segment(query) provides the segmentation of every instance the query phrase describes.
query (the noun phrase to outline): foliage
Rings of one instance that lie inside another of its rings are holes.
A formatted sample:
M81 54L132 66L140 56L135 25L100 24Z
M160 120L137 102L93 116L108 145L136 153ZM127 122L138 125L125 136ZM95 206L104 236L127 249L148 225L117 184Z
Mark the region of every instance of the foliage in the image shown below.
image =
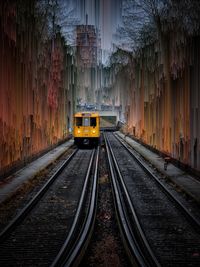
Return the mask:
M164 19L166 20L169 26L179 28L185 31L186 33L191 34L199 34L200 26L200 4L199 0L181 0L183 1L177 0L171 0L173 1L169 1L165 15Z
M74 26L77 22L76 20L72 18L74 14L74 5L72 5L71 0L65 0L67 1L59 0L37 0L36 8L37 22L40 26L41 32L40 32L44 39L45 39L49 38L50 39L55 37L57 33L61 32L63 36L64 36L68 43L72 43L72 41L74 33Z
M109 71L111 69L113 70L115 74L122 72L127 74L128 79L130 78L131 80L134 69L133 71L132 65L134 60L133 54L131 51L127 51L122 49L118 47L115 52L112 53L110 57L110 66L108 67Z
M200 24L200 5L199 0L185 0L181 1L177 0L124 0L123 9L123 18L124 22L123 27L120 28L119 35L126 40L127 46L130 50L135 52L143 47L147 46L153 43L158 39L160 34L172 29L177 31L180 30L185 32L189 34L199 34Z

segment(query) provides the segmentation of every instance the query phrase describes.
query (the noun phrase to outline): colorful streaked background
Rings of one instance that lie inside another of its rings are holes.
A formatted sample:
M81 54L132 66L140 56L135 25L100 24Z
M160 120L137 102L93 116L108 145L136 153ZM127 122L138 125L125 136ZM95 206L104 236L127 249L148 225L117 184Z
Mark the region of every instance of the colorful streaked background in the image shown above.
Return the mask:
M20 164L28 162L31 158L51 148L69 137L72 124L72 117L78 106L91 104L100 109L102 105L117 108L120 112L120 120L124 122L124 130L131 135L153 148L173 158L198 173L200 168L200 1L154 0L144 0L140 1L132 0L66 0L40 0L25 1L21 0L6 0L0 2L0 176L4 175Z

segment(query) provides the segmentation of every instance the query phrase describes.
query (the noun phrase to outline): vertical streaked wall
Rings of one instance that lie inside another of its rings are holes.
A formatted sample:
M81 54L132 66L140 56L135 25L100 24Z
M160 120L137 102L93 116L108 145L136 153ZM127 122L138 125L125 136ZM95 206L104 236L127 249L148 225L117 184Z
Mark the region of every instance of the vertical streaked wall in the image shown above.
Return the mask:
M188 36L181 31L172 30L163 34L161 38L154 44L142 49L135 59L134 66L135 74L131 82L130 93L131 91L131 98L126 109L126 114L128 125L128 131L135 136L151 146L163 152L185 164L190 166L196 170L200 170L200 88L200 36Z
M25 161L33 155L59 142L68 136L68 130L73 103L72 102L72 92L75 72L70 51L65 45L64 40L59 33L54 38L45 40L41 36L41 25L38 24L35 12L35 1L28 1L23 4L23 8L20 9L18 5L22 1L4 1L0 6L0 111L0 175L2 175L19 162Z

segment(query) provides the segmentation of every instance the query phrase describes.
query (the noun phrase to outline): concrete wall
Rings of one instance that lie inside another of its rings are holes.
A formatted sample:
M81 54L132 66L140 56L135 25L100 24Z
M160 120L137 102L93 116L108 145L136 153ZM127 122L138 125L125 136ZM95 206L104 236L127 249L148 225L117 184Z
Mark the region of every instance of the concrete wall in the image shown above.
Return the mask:
M2 1L0 5L0 176L4 174L19 162L24 162L32 156L54 145L68 136L68 126L73 107L72 94L74 80L75 68L73 70L72 57L65 44L63 39L58 32L51 40L42 30L43 25L37 17L35 6L35 1L28 1L25 3L22 1ZM17 5L23 4L23 8Z
M128 131L145 143L165 153L183 163L190 166L196 170L200 170L200 88L200 36L187 36L184 32L173 30L161 34L163 35L157 42L142 49L139 55L135 58L134 69L135 74L131 82L129 99L130 98L129 104L126 109L126 114L128 125Z

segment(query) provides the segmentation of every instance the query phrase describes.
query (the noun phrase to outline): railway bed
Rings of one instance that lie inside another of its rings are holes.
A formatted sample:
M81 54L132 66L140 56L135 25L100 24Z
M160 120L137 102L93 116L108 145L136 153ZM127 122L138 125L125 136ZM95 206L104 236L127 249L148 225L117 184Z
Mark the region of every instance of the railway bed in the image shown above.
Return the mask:
M142 157L136 153L113 133L104 132L101 141L101 145L96 149L87 148L76 150L67 164L63 158L55 168L52 180L45 192L24 212L24 207L38 193L35 189L21 206L17 208L19 218L13 220L15 226L7 226L8 231L4 230L0 235L0 266L49 266L53 267L64 266L144 266L154 267L159 266L200 266L200 241L199 206L183 198L176 190L154 171ZM20 219L19 213L22 213L22 219Z
M112 133L106 135L112 151L113 157L116 161L115 168L119 170L118 177L116 183L123 187L120 198L124 198L122 204L127 209L126 214L130 219L126 217L130 231L131 238L139 240L137 244L141 249L136 251L139 255L136 260L140 265L151 266L200 266L199 250L200 246L200 225L198 220L164 187L155 179L154 175L145 168L139 164L135 157L122 144ZM128 206L129 201L131 205ZM137 231L134 230L138 227Z
M51 185L36 203L34 207L30 207L23 216L18 218L12 227L12 222L6 231L1 232L0 238L1 242L0 247L0 266L49 266L53 262L66 239L67 235L70 231L78 205L91 157L93 153L92 150L78 150L75 154L75 151L73 157L67 164L67 168L63 168L58 174L56 178Z
M26 179L20 186L8 193L4 201L0 202L0 215L1 213L0 222L0 233L6 226L28 203L40 190L42 187L50 178L61 166L66 160L73 152L75 148L72 146L63 154L51 162L51 164L37 173L36 175L30 178L28 176ZM18 179L13 175L14 177L11 176L8 181L6 179L5 184L12 183L12 180ZM0 185L3 186L3 183Z
M98 204L96 220L92 237L82 261L80 265L82 267L90 267L94 266L98 267L109 266L116 266L127 267L131 265L124 249L120 234L116 216L112 193L111 183L109 175L109 171L107 161L105 144L103 138L102 139L101 148L100 152L99 169Z

